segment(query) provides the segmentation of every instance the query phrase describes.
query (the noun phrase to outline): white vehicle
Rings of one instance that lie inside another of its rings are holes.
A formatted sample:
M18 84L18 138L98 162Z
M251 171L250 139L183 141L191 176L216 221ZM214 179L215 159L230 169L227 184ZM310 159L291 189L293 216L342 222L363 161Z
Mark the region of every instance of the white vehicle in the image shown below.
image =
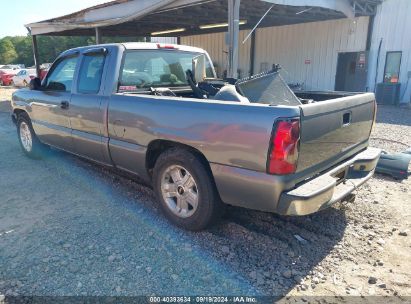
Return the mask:
M1 66L0 64L0 71L2 71L6 73L13 73L20 70L21 68L17 65L3 65Z
M21 69L12 79L12 85L21 87L22 86L28 86L31 80L32 79L36 77L36 69Z

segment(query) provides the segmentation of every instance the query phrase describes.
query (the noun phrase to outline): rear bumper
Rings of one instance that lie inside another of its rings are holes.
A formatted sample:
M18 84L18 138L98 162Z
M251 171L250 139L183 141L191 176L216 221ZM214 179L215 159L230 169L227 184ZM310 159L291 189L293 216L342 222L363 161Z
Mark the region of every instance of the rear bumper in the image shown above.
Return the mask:
M298 186L292 190L281 194L278 206L278 212L287 215L307 215L328 207L337 202L342 201L347 197L356 189L372 177L380 155L380 149L370 148L358 154L353 158L343 163L329 171L309 181Z
M214 164L210 165L222 200L229 204L246 208L277 213L285 215L307 215L328 207L337 202L347 199L352 192L372 177L380 155L380 150L375 148L368 148L334 167L328 171L308 181L293 185L292 176L278 176L237 168Z

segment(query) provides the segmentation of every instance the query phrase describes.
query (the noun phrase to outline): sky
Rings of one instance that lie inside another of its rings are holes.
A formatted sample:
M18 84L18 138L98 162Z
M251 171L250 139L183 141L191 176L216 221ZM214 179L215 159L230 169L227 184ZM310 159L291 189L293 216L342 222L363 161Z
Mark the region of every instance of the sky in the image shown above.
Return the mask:
M0 22L0 38L7 36L26 35L27 31L24 25L30 23L44 20L72 13L88 7L107 2L111 0L11 0L13 1L0 0L1 15Z

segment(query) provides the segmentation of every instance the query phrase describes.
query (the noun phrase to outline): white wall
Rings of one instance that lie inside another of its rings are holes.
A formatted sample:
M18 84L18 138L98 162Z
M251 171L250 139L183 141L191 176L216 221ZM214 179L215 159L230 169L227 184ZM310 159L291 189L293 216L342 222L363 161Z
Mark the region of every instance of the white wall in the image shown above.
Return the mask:
M151 37L151 42L158 43L165 43L176 44L177 42L177 38L175 37Z
M353 20L349 19L344 19L275 27L256 29L256 55L254 73L260 72L261 64L265 63L268 69L272 64L278 63L284 68L282 73L288 82L294 82L305 83L305 89L334 90L338 52L365 51L366 45L369 17L361 17ZM180 43L205 48L219 67L220 73L227 68L227 55L223 52L228 50L225 44L225 33L201 35L182 37ZM243 77L247 76L250 68L250 38L243 46L242 41L249 31L240 31L239 66ZM306 60L310 60L310 64L305 64Z
M402 51L402 57L400 70L401 94L401 102L405 103L410 102L411 86L411 79L408 79L408 72L411 71L411 0L386 0L377 8L377 13L375 17L370 54L370 61L368 83L369 87L373 90L375 81L376 72L378 72L377 77L377 83L383 82L383 76L387 51ZM381 39L382 41L378 71L376 61L377 63L378 50ZM409 81L407 89L407 81Z
M289 82L294 82L304 83L304 88L308 90L334 90L338 53L341 52L351 52L364 51L366 47L367 34L369 21L369 17L361 17L353 19L343 19L284 26L266 28L258 29L256 39L256 55L255 72L260 72L261 63L267 62L268 64L279 63L283 68L282 76Z
M199 47L205 49L209 53L215 65L217 63L217 72L220 77L225 69L227 71L227 56L228 48L225 41L225 37L226 33L216 33L214 34L207 34L191 36L181 37L181 44ZM246 77L249 76L250 64L250 38L244 45L242 42L248 33L247 31L240 31L239 36L239 67L242 77Z

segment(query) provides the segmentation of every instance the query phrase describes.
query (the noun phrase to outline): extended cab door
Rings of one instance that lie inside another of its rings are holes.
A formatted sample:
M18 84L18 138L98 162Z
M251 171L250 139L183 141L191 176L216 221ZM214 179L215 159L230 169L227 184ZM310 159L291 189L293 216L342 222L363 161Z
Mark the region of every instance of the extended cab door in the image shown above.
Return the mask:
M108 66L107 57L108 53L107 48L97 47L83 51L80 57L80 65L78 75L74 86L68 113L72 130L73 148L73 152L84 157L106 164L110 163L110 159L108 153L108 137L104 136L106 127L106 113L108 97L103 95L104 87L103 75L105 75Z
M61 57L54 63L42 85L43 90L33 90L31 102L32 110L30 114L35 132L41 141L64 150L71 151L72 149L71 131L68 113L68 109L71 98L71 92L73 81L77 66L78 58L78 53L74 53Z

